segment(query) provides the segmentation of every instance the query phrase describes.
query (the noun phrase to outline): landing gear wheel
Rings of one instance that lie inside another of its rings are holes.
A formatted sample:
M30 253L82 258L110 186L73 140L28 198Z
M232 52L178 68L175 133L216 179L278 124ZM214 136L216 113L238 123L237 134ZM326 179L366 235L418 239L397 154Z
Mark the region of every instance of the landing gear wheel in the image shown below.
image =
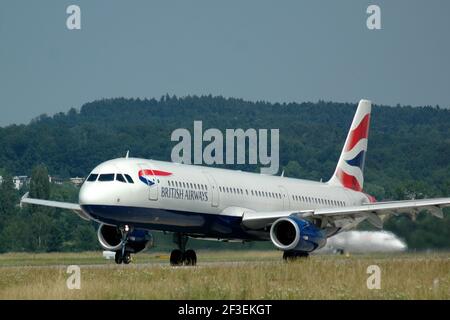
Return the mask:
M123 257L122 260L124 264L128 264L130 263L132 259L131 258L131 254L127 252Z
M183 254L181 250L177 249L176 249L172 251L170 257L170 264L173 266L177 266L182 264L183 262Z
M187 250L184 254L183 261L184 259L184 264L188 266L195 266L197 261L197 257L195 251L190 249L191 250Z
M294 261L303 258L308 258L309 254L307 252L297 251L284 251L283 255L283 259L286 261Z
M115 254L115 260L116 264L121 264L123 261L122 255L120 251L117 251Z

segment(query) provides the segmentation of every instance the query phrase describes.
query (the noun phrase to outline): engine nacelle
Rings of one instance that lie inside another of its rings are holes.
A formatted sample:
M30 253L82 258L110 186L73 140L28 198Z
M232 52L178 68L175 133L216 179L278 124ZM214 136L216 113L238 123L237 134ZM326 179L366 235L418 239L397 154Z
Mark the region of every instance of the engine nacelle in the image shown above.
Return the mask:
M286 251L290 250L297 251L309 252L322 247L326 244L326 236L324 232L318 228L312 223L306 220L295 217L284 217L275 221L272 225L270 231L270 237L275 246L279 249Z
M117 251L122 249L125 244L122 238L122 234L118 227L109 225L101 224L99 228L97 233L100 244L105 250L113 251ZM133 253L139 252L153 245L153 239L151 233L146 230L134 229L128 235L128 239L126 242L126 251Z

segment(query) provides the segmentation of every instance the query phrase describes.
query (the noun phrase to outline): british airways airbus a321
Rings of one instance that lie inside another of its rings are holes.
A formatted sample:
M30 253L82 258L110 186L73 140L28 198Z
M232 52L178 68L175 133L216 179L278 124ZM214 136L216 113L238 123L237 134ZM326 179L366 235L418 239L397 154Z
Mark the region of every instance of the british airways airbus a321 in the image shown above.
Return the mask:
M94 168L80 189L78 204L67 203L30 198L26 195L21 199L22 203L34 204L73 210L83 219L99 222L98 239L104 249L116 252L115 262L128 264L131 260L131 254L144 250L151 241L151 230L163 231L173 233L177 248L171 252L170 261L171 265L195 265L197 260L195 251L187 247L188 238L211 239L225 241L271 241L276 248L283 251L283 259L291 259L307 256L311 252L324 246L328 238L338 233L353 228L365 220L381 229L384 217L393 214L407 213L412 215L424 210L439 218L443 217L442 207L450 206L450 198L378 202L371 196L363 192L363 173L365 157L367 150L371 105L371 101L361 100L359 104L334 173L330 180L325 183L278 176L272 176L222 169L126 157L107 161Z

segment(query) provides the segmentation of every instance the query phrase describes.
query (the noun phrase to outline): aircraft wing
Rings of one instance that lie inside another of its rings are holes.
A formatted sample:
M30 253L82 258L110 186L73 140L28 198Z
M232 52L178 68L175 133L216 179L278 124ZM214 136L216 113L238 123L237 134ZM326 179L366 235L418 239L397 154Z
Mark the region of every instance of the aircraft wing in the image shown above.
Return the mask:
M30 198L28 196L28 191L21 199L21 206L23 203L28 204L39 205L44 206L63 209L71 210L78 214L82 219L89 221L91 220L90 217L85 214L82 210L79 204L65 202L46 200Z
M263 212L244 212L242 222L244 226L250 229L260 229L268 226L281 217L293 216L297 216L301 218L311 217L320 219L324 219L333 226L341 228L346 224L359 220L361 221L367 219L370 223L381 229L383 224L381 217L387 215L411 214L414 218L421 210L426 210L434 216L439 218L443 218L443 213L442 209L445 207L450 207L450 198L439 198L435 199L425 199L396 201L373 203L356 206L328 208L321 208L313 210L295 211Z

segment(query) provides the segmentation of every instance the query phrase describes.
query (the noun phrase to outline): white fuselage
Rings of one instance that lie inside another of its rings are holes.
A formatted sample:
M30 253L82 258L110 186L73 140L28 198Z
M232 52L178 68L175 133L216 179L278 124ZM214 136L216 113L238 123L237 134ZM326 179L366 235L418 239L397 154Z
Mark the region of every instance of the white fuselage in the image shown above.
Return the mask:
M155 230L182 232L196 236L236 239L247 238L240 224L243 213L253 211L266 212L270 211L307 210L330 207L341 207L357 205L370 202L368 196L361 192L357 192L350 189L324 183L277 176L271 176L239 171L134 158L119 158L102 163L91 172L96 181L86 181L80 190L79 202L84 212L97 221L113 225L128 224ZM119 174L123 176L129 175L134 183L118 178ZM113 173L114 179L110 180Z

